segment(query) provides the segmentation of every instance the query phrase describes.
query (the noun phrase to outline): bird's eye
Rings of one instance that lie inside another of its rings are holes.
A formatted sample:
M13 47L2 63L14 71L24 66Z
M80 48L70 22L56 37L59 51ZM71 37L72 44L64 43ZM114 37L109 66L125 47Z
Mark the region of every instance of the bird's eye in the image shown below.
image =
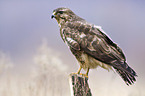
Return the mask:
M59 11L60 14L63 14L63 11Z

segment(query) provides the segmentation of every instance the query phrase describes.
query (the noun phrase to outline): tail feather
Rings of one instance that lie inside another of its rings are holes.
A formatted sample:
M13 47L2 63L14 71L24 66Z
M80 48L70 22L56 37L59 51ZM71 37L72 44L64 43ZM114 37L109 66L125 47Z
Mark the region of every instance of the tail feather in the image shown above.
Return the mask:
M115 70L116 69L117 72L119 73L119 74L125 82L127 85L132 85L136 80L135 76L137 76L136 73L131 67L128 66L126 62L124 64L121 64L121 66L113 66ZM120 65L120 64L119 65Z

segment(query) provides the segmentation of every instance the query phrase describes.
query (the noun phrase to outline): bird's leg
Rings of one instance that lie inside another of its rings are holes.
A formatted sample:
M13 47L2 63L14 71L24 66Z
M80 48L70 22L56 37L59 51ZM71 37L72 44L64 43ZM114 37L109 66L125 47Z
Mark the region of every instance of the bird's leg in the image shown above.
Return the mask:
M79 74L80 76L80 72L82 68L80 65L80 67L76 73L70 73L73 74Z
M91 68L87 68L86 76L88 76L89 70Z
M87 68L86 74L84 74L80 73L80 72L82 68L81 65L79 69L76 73L71 73L74 74L78 74L86 77L87 78L88 78L89 68Z
M81 73L79 74L88 78L89 68L87 68L87 70L86 74L81 74Z
M80 74L80 72L82 68L81 65L80 67L76 74Z

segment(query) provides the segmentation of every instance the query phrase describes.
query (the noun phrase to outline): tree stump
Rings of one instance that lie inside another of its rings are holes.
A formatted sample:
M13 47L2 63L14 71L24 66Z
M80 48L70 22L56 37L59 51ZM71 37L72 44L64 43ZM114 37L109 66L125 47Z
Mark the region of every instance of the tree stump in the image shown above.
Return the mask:
M71 95L72 96L92 96L89 86L88 82L88 78L84 76L76 74L70 74L70 78L69 76L70 81Z

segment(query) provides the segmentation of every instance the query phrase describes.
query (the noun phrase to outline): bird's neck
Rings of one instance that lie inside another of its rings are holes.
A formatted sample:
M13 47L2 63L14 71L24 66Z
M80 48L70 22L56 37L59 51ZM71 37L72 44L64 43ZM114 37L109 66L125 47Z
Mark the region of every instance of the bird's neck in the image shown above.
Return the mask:
M59 25L60 28L67 22L63 19L61 19L57 21Z

